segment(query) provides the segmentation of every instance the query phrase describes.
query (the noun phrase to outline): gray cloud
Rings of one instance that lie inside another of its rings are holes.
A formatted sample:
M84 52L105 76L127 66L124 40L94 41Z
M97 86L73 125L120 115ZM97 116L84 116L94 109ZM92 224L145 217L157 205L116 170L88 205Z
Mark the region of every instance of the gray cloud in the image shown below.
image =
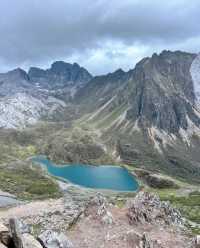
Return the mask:
M25 0L0 0L1 13L0 18L0 70L17 66L26 67L33 65L48 66L50 62L56 59L64 59L70 61L76 60L94 73L101 73L121 67L125 69L132 67L137 60L154 52L164 49L180 49L197 52L199 51L200 33L199 25L200 21L199 8L200 10L200 0L194 0L190 1L184 0L170 0L165 2L156 0L108 0L72 0L33 0L29 1Z

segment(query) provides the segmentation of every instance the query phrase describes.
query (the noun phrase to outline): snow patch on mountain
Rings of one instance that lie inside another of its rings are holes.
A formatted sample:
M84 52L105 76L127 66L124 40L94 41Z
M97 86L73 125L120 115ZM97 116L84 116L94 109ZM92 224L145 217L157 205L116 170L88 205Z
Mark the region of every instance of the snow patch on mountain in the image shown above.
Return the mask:
M193 61L190 68L190 71L193 82L194 90L195 95L197 104L198 106L200 103L200 53Z

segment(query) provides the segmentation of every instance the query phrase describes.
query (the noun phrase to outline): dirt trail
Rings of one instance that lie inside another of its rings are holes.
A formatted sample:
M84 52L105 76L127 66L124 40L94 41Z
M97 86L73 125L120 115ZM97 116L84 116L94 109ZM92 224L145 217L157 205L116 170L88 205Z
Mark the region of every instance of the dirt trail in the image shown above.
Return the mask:
M63 199L53 200L54 199L50 200L37 201L25 204L7 209L0 209L0 220L4 219L8 219L12 217L22 218L24 217L37 216L42 215L49 212L57 210L63 210Z

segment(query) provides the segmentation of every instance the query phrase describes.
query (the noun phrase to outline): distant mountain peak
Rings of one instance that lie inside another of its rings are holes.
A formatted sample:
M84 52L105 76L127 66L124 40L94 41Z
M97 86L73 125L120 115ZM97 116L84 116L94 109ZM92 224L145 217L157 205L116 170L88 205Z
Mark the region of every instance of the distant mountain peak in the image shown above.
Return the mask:
M14 77L22 79L29 80L28 73L27 75L26 71L20 68L16 68L16 69L9 71L7 74Z
M69 98L73 97L77 90L85 85L92 79L92 75L83 67L82 67L77 63L73 63L73 64L62 61L56 61L54 62L53 62L50 68L46 69L46 70L35 67L31 67L29 70L28 74L33 85L35 85L42 90L49 90L54 91L55 94L58 94L65 98L65 100L69 99Z
M120 68L118 69L113 73L118 74L125 74L125 71Z

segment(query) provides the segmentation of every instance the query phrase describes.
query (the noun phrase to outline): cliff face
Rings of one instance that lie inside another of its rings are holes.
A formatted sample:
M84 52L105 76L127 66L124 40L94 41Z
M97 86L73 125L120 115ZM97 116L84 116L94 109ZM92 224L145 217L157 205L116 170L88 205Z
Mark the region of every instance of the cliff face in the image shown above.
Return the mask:
M140 126L145 128L153 126L170 133L178 133L180 128L187 129L188 127L188 118L197 126L200 124L200 120L194 109L195 97L192 78L190 71L192 63L196 56L196 55L177 51L177 52L164 51L159 55L155 54L150 58L146 58L139 62L134 69L126 73L120 70L108 75L93 78L88 85L78 92L77 99L79 103L89 105L92 98L95 107L99 108L107 103L113 98L112 104L118 105L127 104L127 112L125 118L133 122L137 121Z
M43 88L54 90L59 89L61 90L66 87L74 87L74 91L78 88L84 86L87 82L91 80L92 76L85 68L81 67L76 63L72 64L61 61L57 61L53 63L49 69L45 70L35 67L31 67L28 73L31 82L34 83Z
M7 128L24 128L30 125L36 124L40 120L57 120L64 116L68 116L69 108L66 110L66 104L73 96L77 90L85 85L92 77L87 70L81 67L77 64L71 64L60 61L53 63L50 69L45 70L38 68L31 68L28 73L19 68L8 72L0 74L0 127Z
M199 125L200 121L193 108L195 97L192 79L190 72L190 67L196 55L179 52L174 53L165 51L159 55L155 54L150 58L145 59L136 65L136 67L133 71L129 72L130 76L130 81L134 86L129 98L130 108L127 113L127 118L134 121L139 120L139 124L145 127L149 127L154 126L169 133L178 133L179 129L182 128L186 130L188 127L188 118L197 125Z
M177 52L163 51L160 55L155 54L150 58L145 58L138 63L133 70L126 72L119 70L113 73L99 77L95 77L82 89L75 96L75 101L80 107L83 113L87 113L86 123L101 131L103 140L112 148L121 160L127 163L159 170L163 170L168 173L183 176L187 175L188 178L196 178L198 182L200 173L199 141L200 129L200 112L198 98L199 68L199 55L176 51Z

